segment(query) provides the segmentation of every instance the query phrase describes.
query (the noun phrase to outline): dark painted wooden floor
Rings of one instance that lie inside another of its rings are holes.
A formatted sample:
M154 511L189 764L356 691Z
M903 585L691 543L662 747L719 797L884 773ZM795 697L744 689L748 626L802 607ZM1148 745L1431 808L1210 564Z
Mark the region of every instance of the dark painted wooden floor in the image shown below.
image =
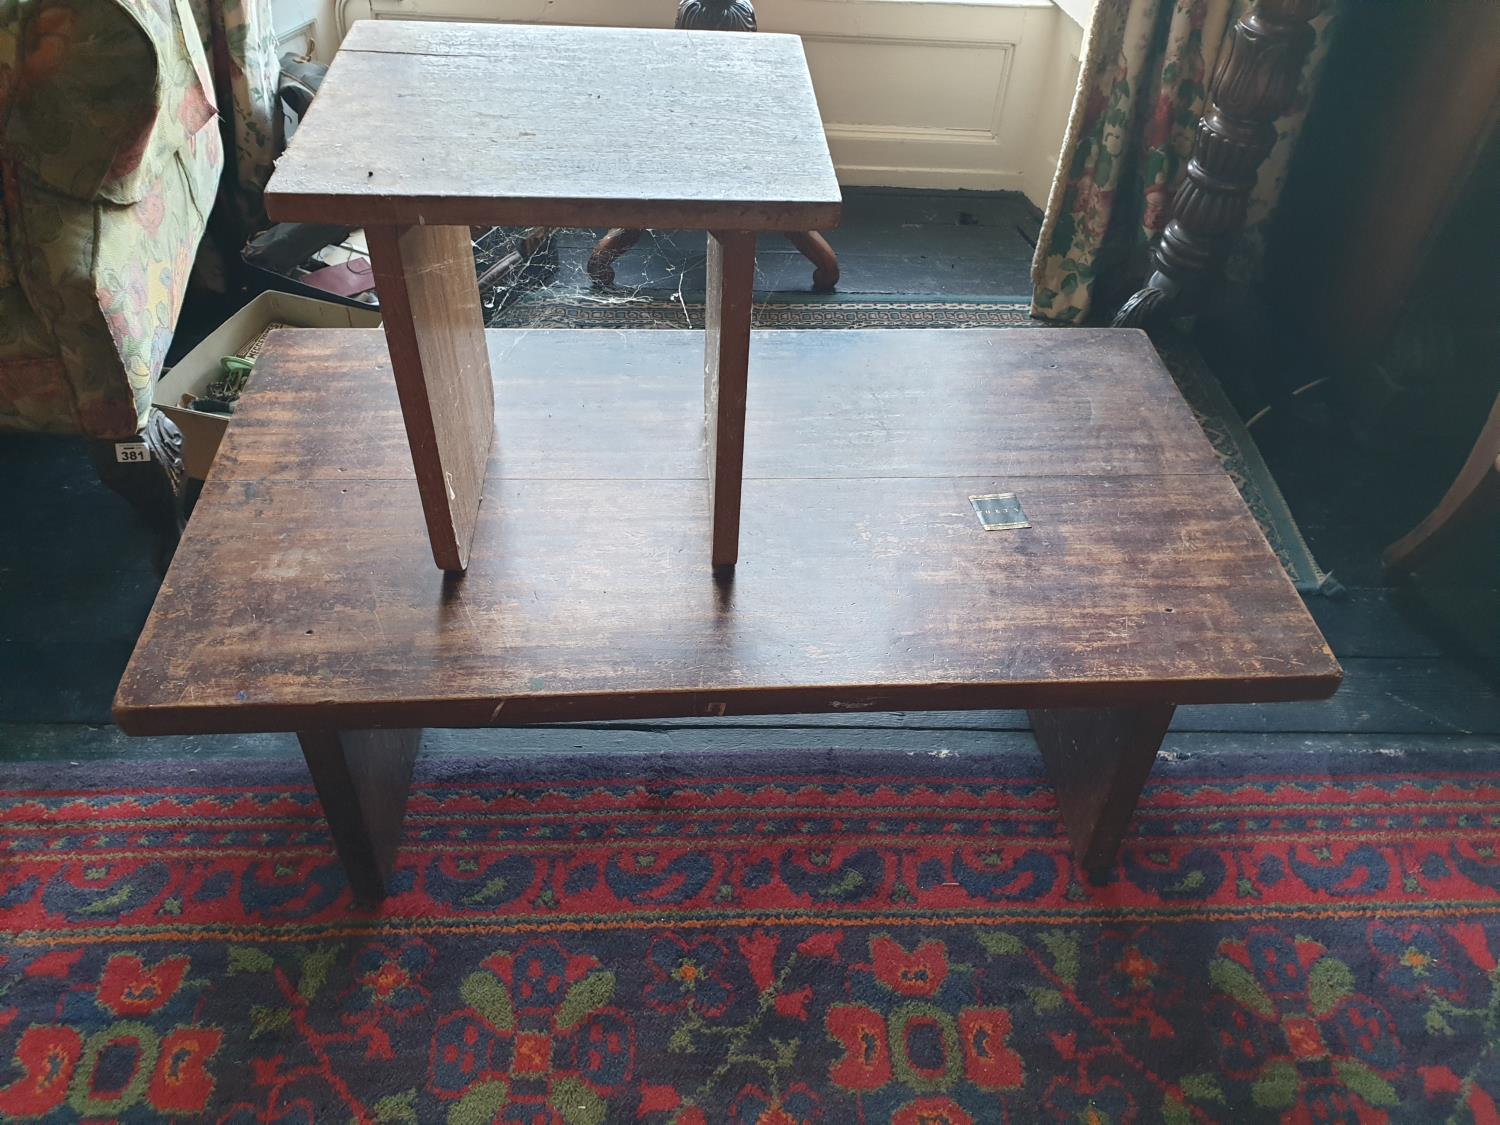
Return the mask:
M1032 252L1042 215L1020 193L936 192L846 188L842 223L827 235L841 262L839 293L850 297L899 295L1019 297L1030 292L1029 271ZM702 294L704 287L705 238L701 232L647 231L640 244L616 263L616 288L622 295L640 292ZM811 268L780 235L764 235L758 240L756 289L761 294L807 292L811 283ZM594 292L584 267L599 231L567 230L556 235L560 269L548 287L552 296Z
M1276 406L1253 430L1317 556L1349 589L1343 600L1314 598L1308 603L1346 669L1346 684L1330 702L1180 710L1165 746L1167 754L1257 756L1284 752L1418 754L1429 746L1478 752L1500 750L1500 676L1484 642L1500 632L1484 622L1500 603L1489 555L1455 575L1433 574L1421 590L1389 587L1379 568L1378 547L1414 521L1442 489L1443 465L1401 466L1361 450L1341 424L1344 413L1326 391L1291 397L1273 389ZM40 760L85 764L97 757L188 758L298 754L290 736L130 740L107 724L108 699L155 592L151 541L121 502L99 488L80 442L0 435L0 501L9 533L0 537L0 785L6 761ZM828 748L878 749L899 757L1033 751L1021 714L994 712L656 723L472 732L430 732L427 753L609 752L617 755L669 757L697 750L806 749L811 764ZM842 232L847 292L1012 297L1023 291L1030 250L1022 230L1006 232L1006 216L1024 215L1012 200L939 193L874 193L851 200ZM573 266L580 271L588 240L579 238ZM683 248L666 258L679 266L691 258ZM1448 600L1446 619L1429 606Z

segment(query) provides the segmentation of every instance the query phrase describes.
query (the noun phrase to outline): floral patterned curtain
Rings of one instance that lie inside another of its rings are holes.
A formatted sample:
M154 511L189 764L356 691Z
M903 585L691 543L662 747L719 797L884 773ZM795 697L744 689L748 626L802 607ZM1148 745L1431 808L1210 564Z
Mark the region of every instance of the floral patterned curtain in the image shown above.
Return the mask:
M1144 266L1143 249L1167 223L1172 197L1191 152L1209 78L1235 20L1252 6L1252 0L1098 0L1088 37L1077 90L1032 269L1034 316L1061 323L1081 323L1090 315L1097 279L1108 271ZM1277 123L1278 143L1262 166L1250 204L1246 231L1231 254L1230 271L1244 281L1259 271L1261 229L1274 208L1326 49L1334 0L1325 0L1323 13L1313 23L1318 34L1293 108Z
M277 92L280 70L270 0L190 0L213 72L220 113L230 117L234 144L227 163L235 182L224 186L231 191L241 221L249 233L264 223L261 197L278 153L279 123Z

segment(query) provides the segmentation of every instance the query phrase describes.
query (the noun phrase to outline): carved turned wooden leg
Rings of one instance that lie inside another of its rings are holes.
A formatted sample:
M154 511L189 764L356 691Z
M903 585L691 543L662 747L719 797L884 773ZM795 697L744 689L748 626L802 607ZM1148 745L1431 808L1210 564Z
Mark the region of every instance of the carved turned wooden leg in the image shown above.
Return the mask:
M1172 203L1172 216L1152 251L1153 272L1147 285L1125 302L1112 323L1117 327L1139 327L1169 307L1183 302L1220 264L1230 238L1242 228L1259 167L1276 142L1275 122L1293 104L1305 60L1316 38L1308 22L1319 12L1320 0L1260 0L1255 9L1238 20L1209 85L1206 109L1198 124L1194 152Z
M417 226L413 227L367 227L366 232L388 346L436 566L449 572L466 569L494 430L493 389L470 235L466 226Z
M680 29L691 29L752 32L757 29L756 18L751 0L681 0L674 26Z
M587 273L596 284L606 286L613 285L615 277L613 262L637 245L645 231L620 228L613 228L594 247L587 264Z
M520 273L531 261L539 256L546 256L555 273L556 265L556 251L552 247L555 232L552 228L536 227L526 231L517 247L495 262L477 277L476 283L482 293L486 286L497 288L510 284L511 275Z
M356 902L372 904L385 898L400 836L408 790L422 731L416 730L320 731L299 732L298 738Z
M743 466L744 437L755 252L754 232L711 232L708 237L708 267L706 304L705 417L712 524L711 561L715 568L731 567L737 563Z
M1171 704L1124 708L1033 710L1028 713L1078 863L1091 878L1101 875L1112 866L1141 792L1175 709Z
M816 292L829 292L835 289L840 277L840 269L836 253L825 237L817 232L798 232L784 232L785 237L814 267L812 286ZM595 245L587 264L587 272L596 285L613 286L615 278L614 262L638 244L645 231L616 228L611 230Z
M800 253L814 265L813 290L820 292L829 292L835 289L840 277L840 268L836 254L824 236L816 232L784 232L785 236Z
M1415 570L1431 553L1463 528L1500 510L1500 398L1497 398L1484 428L1455 480L1435 509L1410 532L1384 551L1385 566L1395 574Z

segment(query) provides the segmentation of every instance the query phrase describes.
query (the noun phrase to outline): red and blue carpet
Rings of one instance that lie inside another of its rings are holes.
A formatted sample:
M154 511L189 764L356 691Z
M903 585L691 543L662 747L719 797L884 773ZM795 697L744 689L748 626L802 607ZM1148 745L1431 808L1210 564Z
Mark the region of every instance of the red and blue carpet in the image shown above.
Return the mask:
M695 758L690 777L661 759L603 774L601 761L422 762L393 898L374 914L351 907L309 784L285 763L204 768L143 771L139 764L93 767L86 787L64 792L38 771L0 800L0 1118L136 1122L173 1116L230 1122L901 1123L1036 1121L1495 1121L1500 1093L1500 784L1461 761L1284 761L1235 778L1193 762L1162 760L1111 882L1094 888L1076 880L1034 759L1017 755L899 772L910 759L832 755L769 775Z

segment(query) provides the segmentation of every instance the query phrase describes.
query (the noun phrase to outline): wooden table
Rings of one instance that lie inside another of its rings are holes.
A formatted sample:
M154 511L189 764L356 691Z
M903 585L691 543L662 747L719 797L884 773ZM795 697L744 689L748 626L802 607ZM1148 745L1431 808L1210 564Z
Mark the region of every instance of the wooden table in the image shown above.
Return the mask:
M744 416L756 231L818 231L837 225L841 200L800 40L788 35L367 20L351 29L265 193L267 212L278 221L329 222L365 228L433 559L445 571L467 566L493 434L490 370L468 226L698 228L709 232L705 396L713 523L710 563L725 568L737 562Z
M357 896L370 901L384 894L420 728L633 718L882 710L1027 708L1079 862L1093 872L1109 866L1176 704L1309 699L1332 694L1341 671L1143 333L1131 330L1014 330L757 332L750 347L759 374L749 403L743 532L753 547L731 578L715 580L700 562L711 533L700 412L702 362L693 333L662 331L488 331L503 436L485 464L473 563L462 577L431 568L387 353L378 330L276 332L268 343L119 689L115 717L130 734L297 731ZM1014 491L1031 527L984 531L969 497Z

